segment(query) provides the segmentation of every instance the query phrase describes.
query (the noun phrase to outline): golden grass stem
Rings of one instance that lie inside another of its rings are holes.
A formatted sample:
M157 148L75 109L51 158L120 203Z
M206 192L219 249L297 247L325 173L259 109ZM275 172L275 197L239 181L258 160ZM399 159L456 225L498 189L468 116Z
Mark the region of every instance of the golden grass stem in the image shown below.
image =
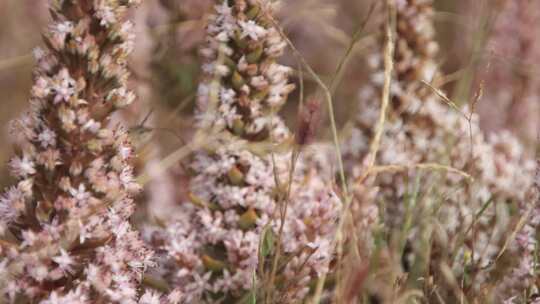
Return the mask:
M387 40L384 55L384 81L381 99L381 107L378 121L375 128L375 135L371 143L367 160L368 168L370 168L374 166L380 145L386 119L386 113L388 108L391 95L390 89L392 80L393 66L394 65L393 60L395 45L394 37L395 19L395 4L392 0L387 0L388 10L389 8L389 14L386 29L386 38Z
M194 140L187 145L180 148L176 150L159 162L157 169L151 172L146 172L137 177L137 181L140 185L144 185L148 182L154 177L161 174L184 158L190 155L194 151L202 147L213 140L215 136L200 133L195 136Z
M390 98L390 87L392 78L393 64L393 57L395 45L394 34L396 10L394 0L387 0L386 2L388 15L386 27L386 37L387 39L384 54L385 69L384 74L385 79L384 84L381 103L381 114L377 123L376 134L374 139L370 146L370 160L367 164L372 164L368 168L374 165L382 134L386 117L386 110L388 106ZM333 245L337 245L337 251L338 259L339 261L342 249L342 231L348 214L348 210L351 200L347 192L346 194L343 209L339 222ZM318 280L314 296L311 303L318 304L321 298L325 280L327 274L323 274ZM342 167L339 168L343 171ZM337 139L337 134L335 136Z
M366 173L369 175L376 175L380 173L387 172L392 172L405 171L415 169L429 170L440 171L444 171L457 174L470 181L474 181L473 177L467 173L461 170L448 166L436 163L420 163L416 164L406 165L393 164L395 165L374 166Z
M357 44L360 40L361 36L371 17L374 11L376 6L376 2L372 2L368 11L367 15L360 25L354 33L351 39L344 56L342 56L336 70L329 87L330 87L330 92L334 95L337 88L344 73L344 69L345 65L351 56L355 52L353 52Z

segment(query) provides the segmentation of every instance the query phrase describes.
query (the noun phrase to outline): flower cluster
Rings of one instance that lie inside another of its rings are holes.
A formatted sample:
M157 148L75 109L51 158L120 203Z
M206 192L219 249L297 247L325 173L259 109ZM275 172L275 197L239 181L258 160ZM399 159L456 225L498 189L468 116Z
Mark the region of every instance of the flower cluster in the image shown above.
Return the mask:
M352 122L345 125L341 159L335 159L336 148L328 143L313 143L324 116L318 93L299 101L296 132L291 132L279 114L296 87L289 79L294 70L280 63L288 43L273 14L280 7L287 33L293 38L300 27L299 50L321 42L322 34L306 44L305 37L322 30L338 42L346 41L340 27L349 23L341 17L336 28L328 19L345 6L339 0L320 7L315 1L233 0L162 0L153 2L133 16L153 37L135 43L133 32L144 31L125 19L129 10L141 0L49 0L51 20L43 35L44 47L37 50L29 110L10 124L14 155L7 165L15 182L0 194L0 303L123 303L130 304L359 302L405 302L411 297L423 296L423 302L540 303L538 248L540 217L540 160L535 164L530 157L538 126L538 82L527 66L540 61L533 29L540 17L538 1L516 0L496 1L501 14L489 16L494 26L484 50L490 55L474 76L482 87L469 103L449 97L438 86L449 83L439 67L439 47L434 22L434 0L390 0L380 7L354 2L357 9L365 9L369 18L386 9L385 34L360 38L358 32L351 38L358 46L347 51L331 82L332 97L349 100L352 92L358 92L358 109ZM139 76L138 96L154 91L148 100L186 101L198 83L195 114L186 121L194 126L177 132L168 129L176 111L165 121L131 105L137 97L128 87L129 69ZM181 140L194 132L192 141L164 158L155 156L175 144L161 142L154 131L167 131ZM325 58L317 63L317 73L326 75L336 53L329 43ZM368 69L345 71L342 67L354 62L362 47ZM314 88L309 78L305 83L299 70L300 96ZM346 175L343 203L334 179ZM147 185L143 199L134 175L139 169L144 171L137 180ZM340 79L353 79L367 78L361 87ZM126 130L120 122L138 120L140 124ZM490 107L507 110L499 116L490 116ZM455 91L464 94L468 74ZM313 7L308 14L297 14L295 8ZM345 109L336 109L336 119L346 116ZM145 202L135 213L135 198ZM145 54L150 41L155 52ZM140 58L133 62L135 44ZM158 18L168 23L155 26Z
M211 17L211 22L208 27L207 46L201 49L201 54L206 60L202 67L205 77L199 88L199 128L226 129L237 136L253 141L263 141L270 138L274 141L280 141L288 136L288 132L280 119L275 119L274 115L285 102L289 93L294 89L294 85L288 83L288 76L292 69L279 64L275 61L283 52L286 45L275 28L269 25L270 2L265 1L260 4L255 1L234 1L230 6L227 1L223 1L216 8L217 14ZM216 83L225 85L216 88Z
M519 227L517 233L510 246L508 259L513 260L510 264L510 268L507 273L497 285L497 294L500 298L505 299L505 303L518 303L527 300L533 300L528 298L528 293L538 289L538 285L535 281L537 277L537 270L540 265L537 261L537 255L538 237L537 230L540 225L540 160L538 160L534 186L535 192L533 197L520 202L518 215L519 219L523 221L523 226Z
M510 234L507 206L526 200L527 190L533 179L534 162L525 158L523 148L517 140L507 132L485 136L480 130L477 116L466 107L450 107L442 97L443 93L426 85L440 76L436 61L438 45L434 38L433 13L432 0L405 0L397 2L397 29L396 50L394 55L395 67L391 89L391 102L377 160L377 165L406 168L397 172L384 172L379 174L375 184L380 189L377 199L384 208L381 215L391 237L396 233L408 228L406 219L410 217L424 220L428 217L441 224L444 233L435 233L432 242L431 270L437 280L446 277L441 273L437 275L442 265L454 270L456 276L470 275L488 267L500 251L503 243ZM368 151L380 110L379 101L383 81L382 52L378 48L367 60L374 72L369 85L361 89L359 94L360 104L354 127L344 147L345 157L349 163L352 177L362 176L364 167L359 165ZM443 166L430 166L436 170L452 167L473 176L474 181L464 180L460 175L444 170L442 174L423 173L418 164L436 164ZM410 231L404 230L409 237L420 237L425 234L420 225ZM475 288L484 283L481 275L475 273ZM437 288L447 286L448 282L440 281ZM412 246L420 246L423 242L416 241ZM420 248L412 248L420 253Z
M145 269L152 264L152 252L147 249L128 221L133 211L133 197L139 191L130 164L133 154L126 131L120 126L109 126L111 116L116 110L132 103L136 96L125 87L129 74L126 67L127 57L133 48L131 28L132 24L123 20L127 9L139 2L134 0L107 1L103 0L55 0L50 3L53 21L43 36L47 49L36 49L35 54L37 62L30 102L32 108L12 124L12 133L17 142L16 155L9 164L12 174L17 180L16 185L6 190L0 197L0 252L2 259L0 270L0 296L12 302L53 303L137 303L140 280Z
M281 257L275 284L281 303L304 299L309 291L309 284L328 270L319 266L328 264L333 256L332 241L340 208L340 201L332 187L332 173L323 154L307 146L298 159L291 174L294 152L286 151L293 138L283 122L276 114L294 87L288 80L290 69L275 62L286 45L275 28L271 24L271 1L221 1L217 6L208 26L207 45L200 51L205 59L204 76L199 88L197 121L200 128L218 134L217 145L196 152L190 167L194 173L190 183L190 200L181 204L179 214L163 228L149 227L144 234L159 250L163 266L158 269L159 275L167 280L172 290L167 299L175 303L232 301L242 299L254 288L258 288L264 283L260 279L269 268L277 247L281 248ZM271 153L265 146L277 149Z

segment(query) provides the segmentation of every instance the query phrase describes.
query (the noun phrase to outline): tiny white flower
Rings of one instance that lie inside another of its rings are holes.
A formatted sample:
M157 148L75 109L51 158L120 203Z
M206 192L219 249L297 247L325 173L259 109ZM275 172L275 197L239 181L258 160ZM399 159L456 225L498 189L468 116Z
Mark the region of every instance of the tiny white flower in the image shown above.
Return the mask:
M262 38L267 34L267 30L261 26L260 26L253 21L253 20L246 21L248 22L240 21L238 22L243 31L241 36L244 37L248 36L252 39L254 40L258 40Z
M35 165L34 163L28 156L24 155L22 158L18 157L14 157L10 162L10 167L13 173L18 177L26 177L30 175L32 175L36 173Z
M93 119L89 119L82 127L82 130L86 130L90 132L95 134L96 133L100 130L101 126L101 123L97 122Z
M85 187L84 183L80 183L78 187L79 188L71 188L69 191L72 196L77 202L82 203L86 202L91 196L91 194L90 193L86 191L86 187Z
M161 295L157 292L152 291L148 290L149 291L146 291L144 295L140 298L139 303L140 304L159 304L161 303L160 299Z
M64 249L60 249L60 255L52 258L53 261L58 264L59 267L64 271L69 273L73 271L72 265L74 264L74 261Z
M48 128L44 128L44 129L38 136L38 141L40 141L42 147L45 148L49 147L54 147L56 144L56 135L53 131Z
M101 20L100 25L107 27L116 22L116 16L112 8L106 3L108 2L101 2L96 11L96 17Z

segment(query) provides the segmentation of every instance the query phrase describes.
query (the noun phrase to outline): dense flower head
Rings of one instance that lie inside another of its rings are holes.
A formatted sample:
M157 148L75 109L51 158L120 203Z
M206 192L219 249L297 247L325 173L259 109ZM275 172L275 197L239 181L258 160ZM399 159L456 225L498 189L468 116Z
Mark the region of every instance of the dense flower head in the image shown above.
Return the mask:
M238 136L250 140L262 141L271 137L275 140L279 140L286 135L282 121L278 119L274 119L274 115L286 101L288 95L294 88L293 84L288 83L288 76L291 72L290 68L277 63L276 59L282 54L286 44L276 29L271 24L269 13L271 6L269 1L242 1L221 1L216 7L216 14L212 16L207 31L207 45L199 51L206 61L203 65L204 79L199 87L199 122L201 127L213 127L219 129L226 129ZM217 88L215 82L223 84Z
M527 190L532 182L535 163L525 157L522 145L508 132L501 132L487 136L480 131L477 114L470 112L467 106L453 108L440 97L445 93L434 90L422 82L430 83L440 76L436 60L438 45L434 38L433 13L432 1L407 0L397 2L396 38L394 60L395 66L391 90L391 101L377 159L377 165L396 165L406 169L397 172L379 173L375 183L379 190L376 199L383 208L381 215L389 236L404 233L411 239L416 239L425 235L421 224L408 231L406 218L419 219L431 218L441 226L443 233L433 232L431 264L428 269L433 272L436 280L445 276L441 273L437 274L442 265L454 270L456 277L463 276L463 265L469 263L471 269L489 269L507 237L511 234L508 206L515 205L527 199ZM380 111L379 101L384 77L382 52L379 47L368 59L368 64L374 71L370 83L359 91L359 106L354 128L343 148L352 176L357 178L365 174L362 160L368 152L369 146ZM418 164L439 164L463 171L472 176L475 181L468 181L454 172L433 173L418 169ZM478 274L474 283L476 288L485 283L485 278ZM421 256L422 248L412 248ZM415 241L412 246L421 246L423 242ZM438 282L438 288L445 286L446 282ZM440 295L447 296L444 291L440 290ZM474 218L480 213L480 218Z
M16 140L16 155L8 164L17 183L0 196L0 231L3 239L0 243L2 262L0 281L1 297L13 302L24 300L37 303L137 303L138 287L143 271L152 263L151 254L127 220L133 212L133 197L139 190L139 186L134 182L131 164L133 153L126 131L120 126L110 126L110 116L118 109L132 103L136 96L125 87L129 74L126 67L127 57L133 48L130 21L123 21L127 9L139 2L131 0L55 0L50 3L52 22L43 35L47 49L37 49L34 53L37 61L30 101L30 110L12 124L12 133Z
M290 154L275 155L276 168L272 166L272 159L268 156L263 158L231 145L220 149L211 155L198 155L192 165L198 173L191 182L191 201L183 203L181 211L172 225L167 225L166 230L150 230L147 236L156 244L162 244L161 249L176 262L163 263L163 272L181 292L183 301L188 302L203 299L211 302L209 295L219 295L238 298L251 289L254 274L258 267L261 236L268 224L277 233L281 222L276 217L278 197L285 190L276 188L275 175L283 182L288 180L290 161ZM284 255L293 259L286 266L283 274L291 289L287 296L302 298L307 293L306 286L318 274L326 272L320 265L325 265L332 256L330 244L340 204L338 197L324 181L317 169L316 156L305 155L299 162L292 181L293 187L289 201L290 209L285 220L282 239ZM295 281L306 280L296 287Z
M204 76L199 87L197 119L199 128L220 135L208 149L196 151L189 167L193 173L189 188L189 201L182 203L176 217L163 228L150 227L145 230L144 236L159 249L161 262L158 273L167 280L172 290L167 300L180 303L238 301L263 283L261 270L268 271L275 250L280 239L281 257L275 282L279 302L287 303L305 298L309 291L309 284L329 270L321 267L333 259L332 241L341 204L332 186L333 174L324 155L306 147L298 158L292 176L291 169L294 153L287 148L292 140L290 132L277 113L294 87L288 81L289 68L278 64L276 60L283 51L285 43L270 22L271 1L235 1L219 1L207 29L207 45L200 51L206 62L203 67ZM262 250L261 244L266 240L268 249ZM287 213L280 212L287 203ZM290 183L290 196L287 190Z

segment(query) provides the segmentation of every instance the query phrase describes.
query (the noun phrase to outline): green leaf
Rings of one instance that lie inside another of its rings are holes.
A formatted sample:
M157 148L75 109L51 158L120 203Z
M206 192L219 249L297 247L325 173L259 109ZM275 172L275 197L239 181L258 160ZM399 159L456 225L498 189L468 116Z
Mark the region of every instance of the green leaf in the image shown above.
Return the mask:
M253 275L252 284L252 288L249 295L248 299L247 304L256 304L257 296L256 298L257 293L256 288L256 275L254 271Z
M253 288L250 292L248 298L246 302L248 304L256 304L257 301L255 300L257 299L256 296L256 290L254 286Z
M261 253L262 257L265 257L271 254L274 250L274 246L275 238L274 233L271 227L269 226L263 230L262 236Z

